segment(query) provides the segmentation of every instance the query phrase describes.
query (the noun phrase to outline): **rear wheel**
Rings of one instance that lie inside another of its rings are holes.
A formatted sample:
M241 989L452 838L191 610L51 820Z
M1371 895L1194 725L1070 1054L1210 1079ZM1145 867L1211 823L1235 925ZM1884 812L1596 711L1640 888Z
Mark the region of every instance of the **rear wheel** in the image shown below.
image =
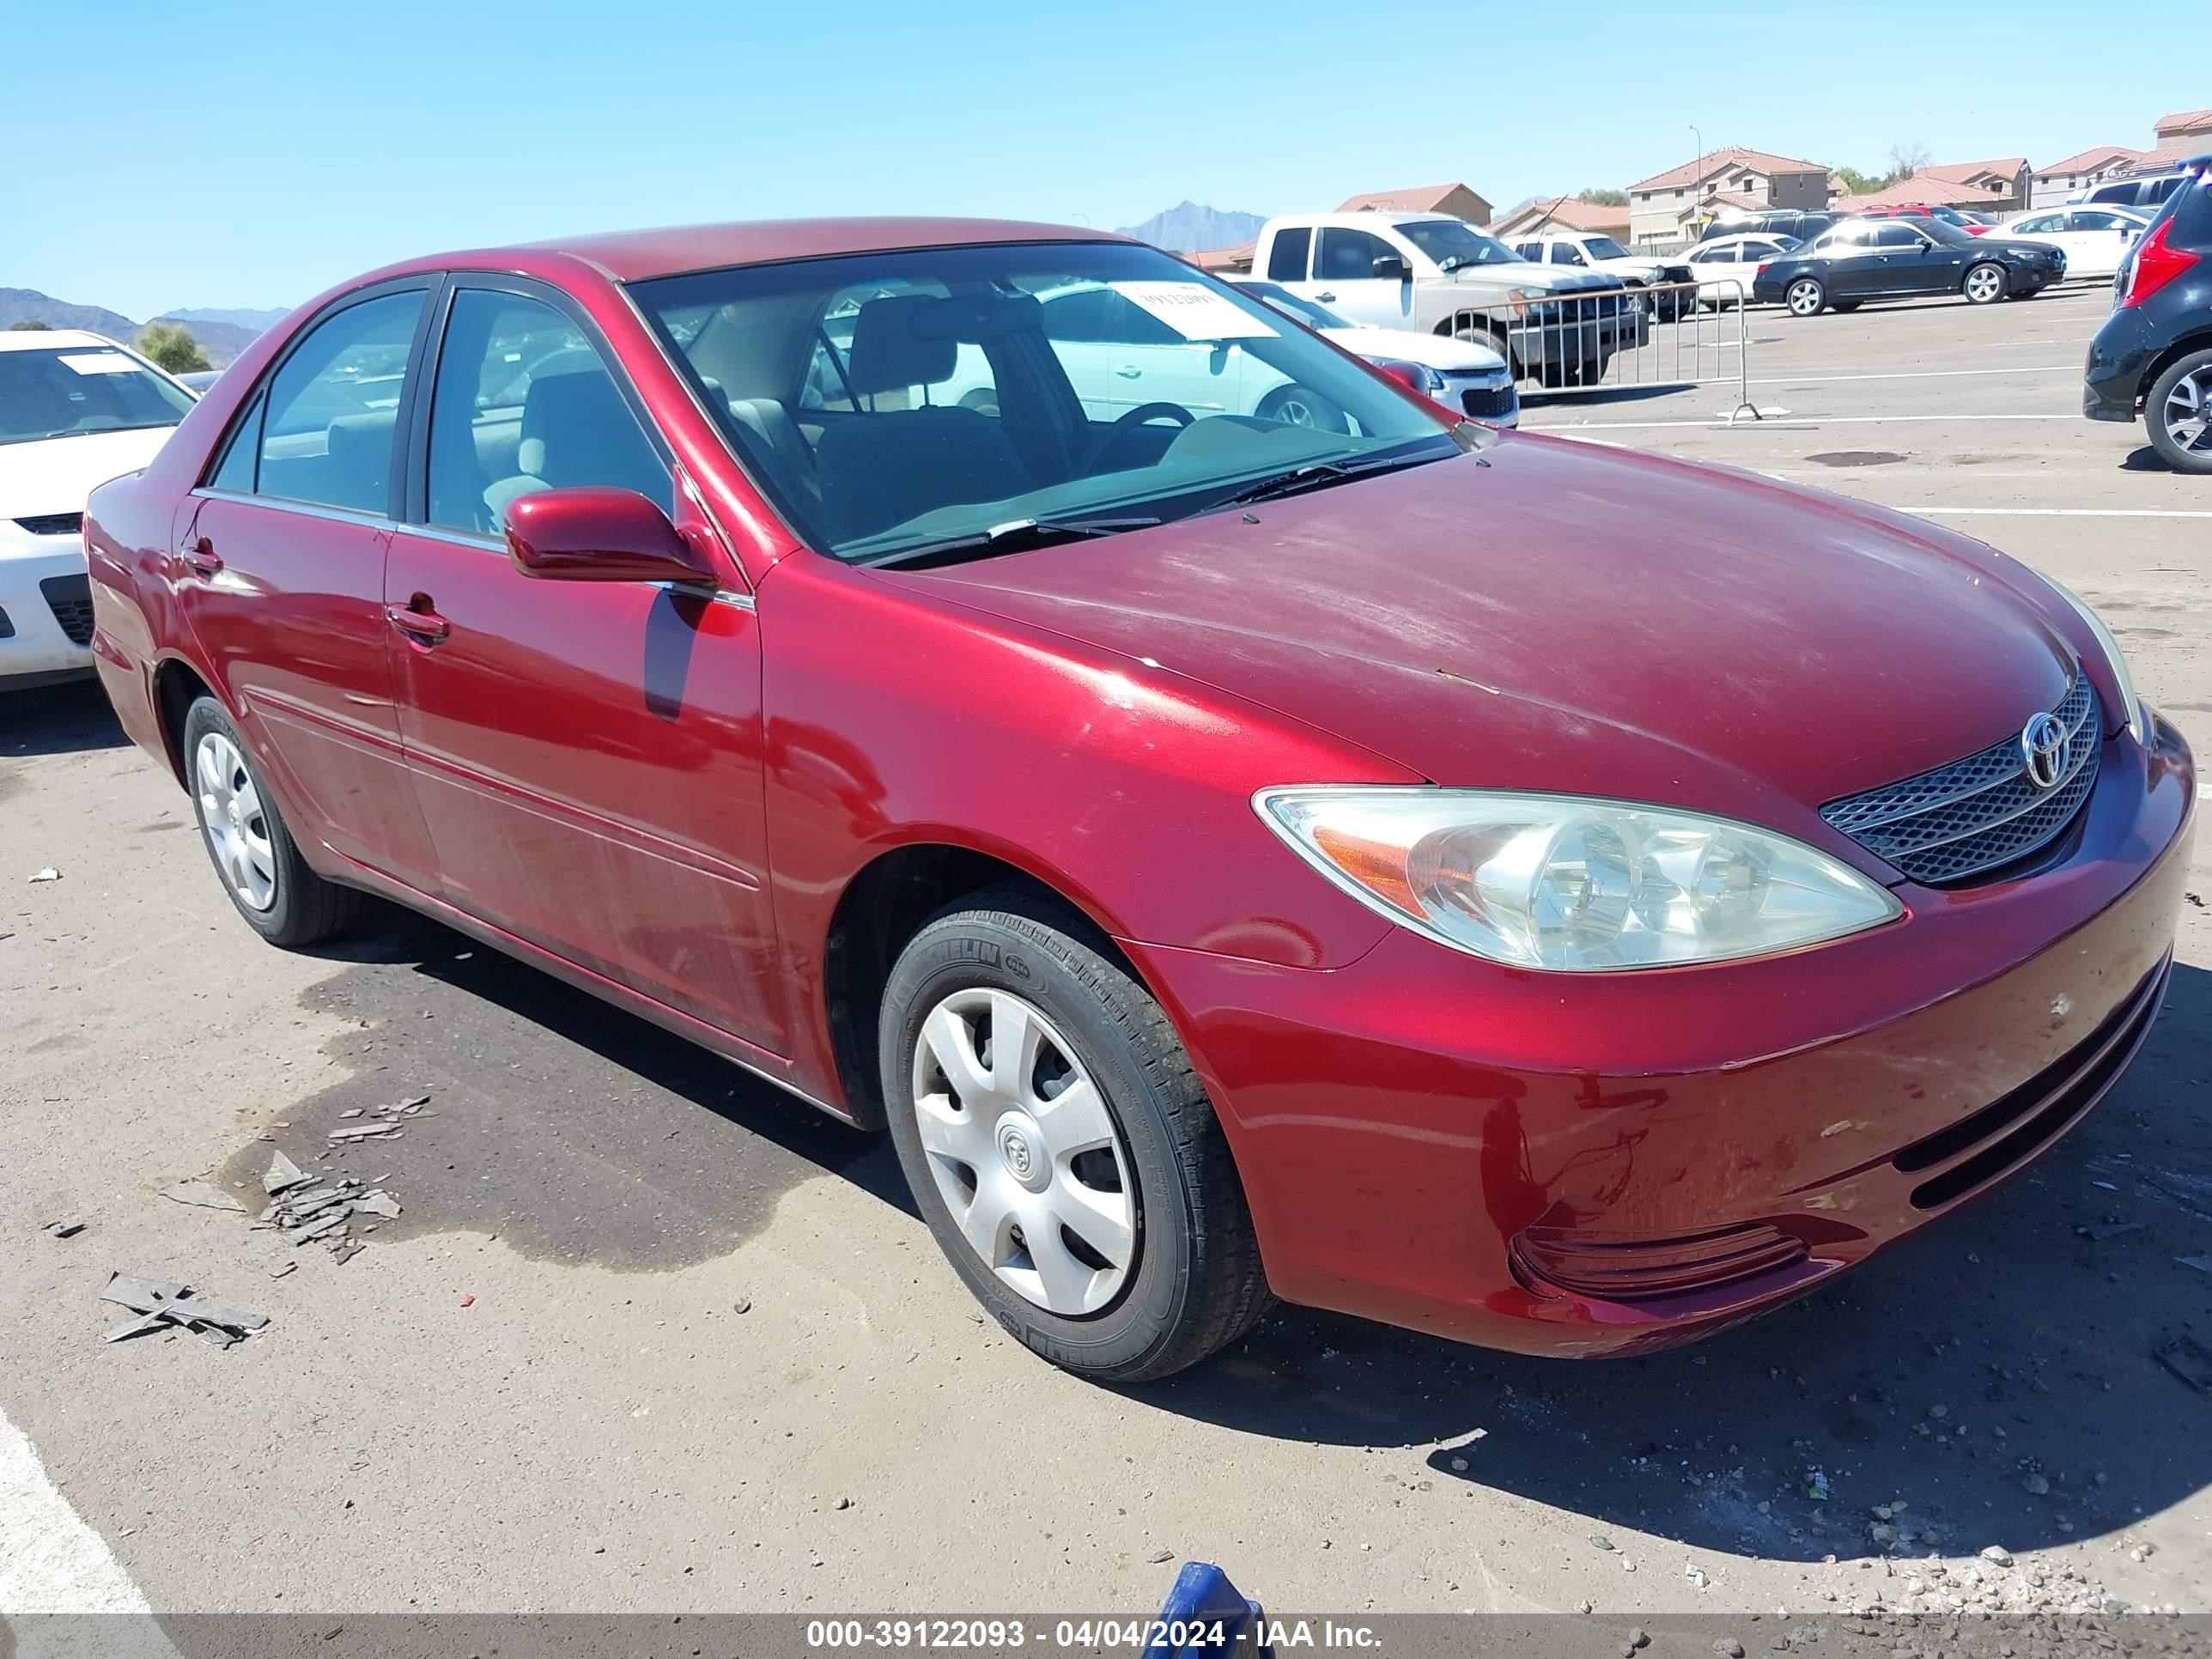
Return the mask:
M1792 316L1809 318L1818 315L1827 305L1827 297L1824 285L1816 278L1804 276L1791 282L1785 293L1785 303Z
M961 1279L1008 1333L1057 1365L1102 1382L1159 1378L1202 1359L1251 1328L1268 1304L1249 1209L1210 1102L1165 1015L1140 986L1101 951L1085 922L1022 888L997 888L930 921L901 955L885 989L878 1051L892 1139L918 1207Z
M1969 303L1978 305L1991 304L2005 297L2008 287L2008 279L2002 267L1991 262L1978 263L1967 270L1962 283L1962 292Z
M342 931L357 921L367 906L366 895L325 881L305 863L227 711L211 696L201 696L189 707L181 745L186 780L206 848L232 903L249 926L270 943L289 948L307 945Z
M2188 355L2170 367L2154 383L2146 403L2146 421L2152 444L2169 465L2180 471L2200 474L2212 473L2212 349Z
M1345 411L1332 400L1296 382L1276 389L1263 398L1255 413L1261 418L1275 420L1326 432L1342 434L1350 432L1350 421Z

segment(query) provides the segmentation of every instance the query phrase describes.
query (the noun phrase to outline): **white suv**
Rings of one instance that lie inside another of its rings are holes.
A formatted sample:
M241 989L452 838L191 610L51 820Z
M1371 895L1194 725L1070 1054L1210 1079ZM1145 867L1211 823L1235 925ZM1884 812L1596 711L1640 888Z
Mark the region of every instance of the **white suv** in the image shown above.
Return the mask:
M82 509L92 487L146 465L195 401L190 391L132 351L98 335L72 331L0 331L0 690L25 689L91 672L92 604L81 537Z
M1618 276L1632 290L1690 283L1694 276L1685 260L1634 254L1611 236L1586 233L1553 232L1519 239L1510 245L1525 261L1599 271ZM1678 288L1654 297L1661 320L1671 320L1692 307L1693 297L1686 289Z

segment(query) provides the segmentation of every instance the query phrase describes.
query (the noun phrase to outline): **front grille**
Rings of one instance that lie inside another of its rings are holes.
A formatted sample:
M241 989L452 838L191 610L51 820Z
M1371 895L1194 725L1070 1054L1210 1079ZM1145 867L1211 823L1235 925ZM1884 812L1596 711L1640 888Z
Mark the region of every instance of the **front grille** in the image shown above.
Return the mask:
M82 515L81 512L69 512L15 519L15 522L29 534L42 536L76 536L82 532Z
M2028 780L2018 738L2008 738L1961 760L1874 791L1829 803L1820 810L1825 821L1916 881L1932 887L1958 884L2027 858L2056 839L2070 824L2095 783L2102 746L2097 697L2086 676L2077 672L2069 691L2052 712L2067 732L2067 745L2058 781L2046 791Z
M1478 419L1501 419L1512 413L1516 405L1515 390L1510 383L1500 386L1469 388L1462 393L1461 401L1466 416Z
M40 583L40 590L61 629L73 644L89 646L94 630L94 616L88 577L83 574L46 578Z
M1914 1188L1910 1201L1919 1209L1939 1208L2000 1177L2054 1139L2088 1110L2124 1070L2145 1039L2160 1007L2171 966L2171 957L2163 960L2092 1034L2046 1068L1999 1099L1897 1152L1891 1163L1899 1172L1911 1175L1951 1164Z

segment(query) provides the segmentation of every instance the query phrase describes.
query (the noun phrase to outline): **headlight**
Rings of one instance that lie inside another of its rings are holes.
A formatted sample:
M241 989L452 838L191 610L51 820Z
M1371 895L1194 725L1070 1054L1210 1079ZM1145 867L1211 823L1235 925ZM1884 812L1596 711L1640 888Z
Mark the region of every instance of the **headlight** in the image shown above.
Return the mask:
M2130 730L2140 744L2148 744L2150 734L2148 709L2136 691L2124 655L2117 640L2089 605L2057 578L2039 571L2041 580L2072 607L2096 638L2123 699Z
M1333 883L1386 916L1441 943L1494 962L1525 968L1590 971L1713 962L1776 952L1858 933L1903 913L1895 896L1844 863L1790 839L1726 819L1589 798L1418 787L1335 786L1261 790L1253 801L1262 820Z

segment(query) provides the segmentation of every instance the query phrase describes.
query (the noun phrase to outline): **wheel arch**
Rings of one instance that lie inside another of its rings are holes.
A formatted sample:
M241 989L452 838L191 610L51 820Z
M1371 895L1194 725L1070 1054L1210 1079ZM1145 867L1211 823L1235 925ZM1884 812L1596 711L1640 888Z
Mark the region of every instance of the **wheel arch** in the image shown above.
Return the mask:
M1070 881L975 843L934 832L879 849L846 881L834 906L820 947L823 1017L848 1108L863 1127L883 1127L884 1098L877 1048L877 1031L884 990L899 954L931 917L963 898L997 887L1017 886L1067 914L1082 942L1126 973L1167 1010L1169 1005L1115 940L1110 920Z
M190 788L182 750L185 721L191 704L201 696L217 696L204 678L187 660L173 655L159 662L153 677L153 703L165 754L173 777L182 787Z
M2139 413L2146 410L2150 392L2159 380L2180 360L2201 351L2212 349L2212 323L2209 323L2186 333L2159 351L2146 366L2140 378L2136 403Z

